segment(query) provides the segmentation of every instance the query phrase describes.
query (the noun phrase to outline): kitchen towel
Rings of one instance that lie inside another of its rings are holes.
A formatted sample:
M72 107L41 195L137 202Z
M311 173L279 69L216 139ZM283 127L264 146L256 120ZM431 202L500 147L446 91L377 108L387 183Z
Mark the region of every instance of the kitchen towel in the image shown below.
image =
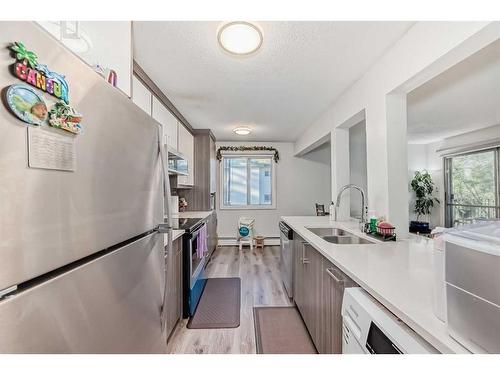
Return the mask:
M204 257L205 253L209 252L208 251L207 240L207 227L205 223L200 229L198 234L197 241L197 255L200 259Z

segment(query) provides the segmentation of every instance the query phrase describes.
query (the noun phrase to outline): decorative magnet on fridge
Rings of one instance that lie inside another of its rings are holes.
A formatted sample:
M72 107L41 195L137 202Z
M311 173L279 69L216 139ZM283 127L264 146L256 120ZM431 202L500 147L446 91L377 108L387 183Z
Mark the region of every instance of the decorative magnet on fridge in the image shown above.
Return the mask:
M47 119L47 106L42 97L29 86L22 84L15 84L17 85L12 85L7 89L5 94L7 105L13 114L26 123L40 126L44 124Z
M116 71L112 69L108 68L105 67L99 64L92 65L95 72L96 72L105 79L109 83L114 87L117 87L117 81L118 79Z
M49 113L49 124L53 127L62 129L70 132L76 134L80 134L82 130L80 123L82 119L82 115L78 113L71 107L62 101L60 101L54 105L51 109Z
M49 70L47 65L39 64L38 61L38 56L33 52L27 50L23 43L19 42L15 42L12 46L9 47L16 59L13 69L13 73L16 77L30 85L54 96L59 99L63 100L65 103L69 103L69 88L64 76L58 73Z

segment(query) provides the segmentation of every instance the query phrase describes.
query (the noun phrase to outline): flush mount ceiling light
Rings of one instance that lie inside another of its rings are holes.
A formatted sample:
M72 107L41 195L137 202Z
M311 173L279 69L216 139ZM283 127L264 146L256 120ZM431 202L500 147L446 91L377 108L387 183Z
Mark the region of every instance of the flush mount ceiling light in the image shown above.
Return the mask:
M239 21L224 24L219 30L217 36L219 43L223 49L230 53L238 55L248 55L258 50L261 46L263 41L263 37L262 33L258 27L248 22Z
M234 129L233 128L233 132L238 135L249 135L251 133L251 129L249 127L245 127L241 126L242 127L238 127Z

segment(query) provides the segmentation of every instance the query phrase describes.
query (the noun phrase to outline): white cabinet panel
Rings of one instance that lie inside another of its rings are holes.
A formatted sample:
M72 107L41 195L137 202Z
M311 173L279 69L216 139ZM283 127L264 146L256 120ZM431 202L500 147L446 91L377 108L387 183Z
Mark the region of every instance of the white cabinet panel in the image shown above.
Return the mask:
M178 148L178 133L179 123L177 119L177 118L170 114L170 120L169 124L167 128L168 135L167 140L167 144L172 148L177 150Z
M152 95L148 88L141 83L136 77L132 77L132 99L135 104L145 111L148 115L152 116Z
M173 116L170 112L157 98L153 96L152 105L152 117L157 121L163 125L164 143L173 149L177 150L177 142L178 122L175 116Z
M188 176L178 176L178 184L183 185L192 186L194 183L194 137L183 125L179 124L178 127L178 150L187 157L188 165Z
M117 81L117 87L128 96L131 97L132 59L132 40L131 21L40 21L39 24L52 35L91 67L98 65L104 68L106 75L109 69L116 71ZM35 46L26 46L31 48L36 51Z

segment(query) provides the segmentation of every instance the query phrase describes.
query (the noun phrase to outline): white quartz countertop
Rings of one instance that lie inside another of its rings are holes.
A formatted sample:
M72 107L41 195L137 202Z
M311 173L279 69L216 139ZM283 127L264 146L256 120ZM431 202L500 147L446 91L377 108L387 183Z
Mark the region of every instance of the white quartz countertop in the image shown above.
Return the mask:
M340 245L327 242L307 229L307 227L337 227L351 232L362 237L367 237L359 231L357 223L352 221L340 222L330 221L329 216L299 216L295 217L289 216L281 218L300 236L344 272L388 309L438 350L444 353L468 353L470 352L449 336L446 325L435 316L433 310L434 277L433 264L433 241L425 238L413 236L409 239L365 245L360 244Z
M173 215L174 218L198 218L202 219L206 218L211 215L214 211L187 211L183 212L179 212L178 214Z

